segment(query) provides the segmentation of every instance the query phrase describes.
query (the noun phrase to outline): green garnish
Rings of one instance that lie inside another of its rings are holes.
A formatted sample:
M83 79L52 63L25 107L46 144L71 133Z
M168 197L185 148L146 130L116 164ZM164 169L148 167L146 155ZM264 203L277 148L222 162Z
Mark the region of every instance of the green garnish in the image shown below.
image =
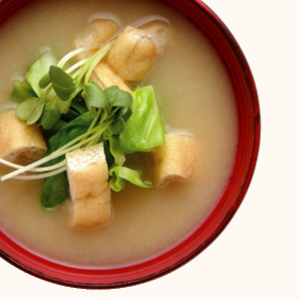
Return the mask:
M154 151L154 148L165 143L164 126L161 118L159 109L152 86L147 86L145 87L136 89L132 94L133 99L132 110L132 115L126 124L124 130L120 135L120 144L126 153L131 153L139 151L143 152L146 151Z
M152 86L141 87L130 93L121 90L115 86L102 90L99 85L90 80L93 70L110 49L114 42L112 42L98 49L93 56L71 65L70 63L73 57L87 48L78 49L69 53L59 61L54 56L50 50L44 52L41 56L31 67L26 75L26 83L16 79L12 94L12 100L19 102L15 112L20 119L26 120L26 126L34 124L42 127L48 148L46 155L41 159L26 166L0 161L16 169L10 173L1 177L1 181L12 178L29 180L34 179L43 179L41 195L41 202L44 207L51 209L65 201L69 196L69 188L66 173L65 154L76 149L89 146L103 142L109 169L109 184L111 189L115 191L122 191L128 182L144 188L150 188L152 184L143 180L142 175L139 170L132 169L126 166L126 155L136 152L146 152L155 151L155 147L165 143L164 126Z
M70 107L72 101L76 95L82 91L88 82L94 68L108 52L114 43L112 42L102 47L91 57L83 60L69 67L67 64L71 59L81 51L85 51L85 48L78 49L71 52L62 59L58 61L50 50L48 50L40 54L40 58L31 66L25 77L30 87L28 87L33 95L29 99L25 92L24 85L20 85L19 81L16 81L14 87L14 99L20 102L16 110L17 116L21 119L26 120L26 125L31 125L36 123L41 126L46 130L51 129L60 118L61 114L66 114Z

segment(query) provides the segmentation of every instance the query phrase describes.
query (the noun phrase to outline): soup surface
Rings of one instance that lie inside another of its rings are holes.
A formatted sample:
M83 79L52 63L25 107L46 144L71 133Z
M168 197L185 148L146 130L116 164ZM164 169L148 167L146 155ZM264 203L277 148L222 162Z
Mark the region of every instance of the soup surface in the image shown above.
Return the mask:
M159 56L153 69L141 85L152 84L168 131L178 130L191 133L197 141L199 163L194 179L188 183L179 182L170 184L162 189L142 189L128 185L124 191L112 195L114 214L114 221L106 228L91 230L75 230L69 228L70 200L53 211L47 211L39 204L40 182L33 181L27 182L11 180L0 183L0 229L16 241L31 251L55 261L82 267L112 268L127 265L150 258L168 250L194 231L205 219L216 205L226 186L234 162L237 139L237 116L234 99L234 94L230 79L216 51L204 35L186 19L162 3L145 0L110 1L98 0L73 1L67 0L35 1L0 26L0 100L2 105L8 102L14 78L25 76L28 67L36 60L38 50L44 47L51 47L59 58L72 49L72 42L78 32L95 16L112 18L118 21L121 27L132 24L137 24L157 18L167 19L170 24L167 43L163 54ZM1 173L8 171L1 167Z

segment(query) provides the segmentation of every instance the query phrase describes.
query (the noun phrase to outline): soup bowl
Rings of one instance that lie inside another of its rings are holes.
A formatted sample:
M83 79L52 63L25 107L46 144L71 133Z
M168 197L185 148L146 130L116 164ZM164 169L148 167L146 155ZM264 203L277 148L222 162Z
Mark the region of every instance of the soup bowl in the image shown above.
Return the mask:
M215 47L228 71L234 88L238 118L238 142L234 165L230 179L223 194L209 216L198 227L195 231L181 242L166 252L148 260L128 266L110 269L87 269L69 266L48 260L33 253L18 244L0 230L0 254L2 258L18 268L32 275L47 281L62 285L80 288L101 289L118 288L146 282L164 275L176 269L190 261L210 245L226 227L238 209L247 191L254 172L258 155L260 136L260 113L257 93L254 80L251 71L244 55L235 39L226 26L215 13L200 0L163 0L168 5L193 22L205 34ZM1 0L0 5L0 20L3 21L27 4L30 0Z

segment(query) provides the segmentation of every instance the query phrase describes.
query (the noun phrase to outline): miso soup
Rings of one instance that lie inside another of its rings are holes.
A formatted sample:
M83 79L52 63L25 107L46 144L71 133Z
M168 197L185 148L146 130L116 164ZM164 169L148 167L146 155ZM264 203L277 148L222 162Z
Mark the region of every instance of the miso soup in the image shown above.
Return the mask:
M23 78L29 66L36 60L38 51L49 46L59 58L72 49L73 41L80 31L87 27L90 21L95 17L116 19L121 29L128 25L138 26L149 21L162 20L169 23L168 36L163 52L158 56L152 69L138 85L143 86L151 84L155 91L167 132L189 132L197 143L198 164L195 175L190 182L173 182L162 188L143 189L129 184L122 192L112 192L114 219L107 227L90 230L76 230L69 227L71 201L68 200L50 212L40 205L41 181L26 181L8 180L0 183L0 229L20 245L42 257L68 265L90 268L110 268L129 265L157 256L173 247L193 232L208 216L218 202L228 182L234 162L237 143L238 123L234 92L230 78L224 65L215 48L202 32L188 20L160 1L146 0L111 1L97 0L78 1L74 0L48 0L32 2L0 26L0 100L3 107L9 103L14 78ZM8 168L1 166L1 174L5 174Z

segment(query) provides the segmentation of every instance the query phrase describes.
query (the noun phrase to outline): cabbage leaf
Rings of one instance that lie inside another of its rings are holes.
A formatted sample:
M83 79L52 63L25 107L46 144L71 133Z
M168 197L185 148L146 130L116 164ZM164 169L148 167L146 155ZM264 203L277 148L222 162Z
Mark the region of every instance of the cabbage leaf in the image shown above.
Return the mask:
M164 125L152 86L144 86L146 87L137 88L132 94L133 101L132 106L132 113L125 125L124 129L119 138L121 148L122 148L125 153L144 152L150 152L155 151L155 147L165 144L165 134Z

